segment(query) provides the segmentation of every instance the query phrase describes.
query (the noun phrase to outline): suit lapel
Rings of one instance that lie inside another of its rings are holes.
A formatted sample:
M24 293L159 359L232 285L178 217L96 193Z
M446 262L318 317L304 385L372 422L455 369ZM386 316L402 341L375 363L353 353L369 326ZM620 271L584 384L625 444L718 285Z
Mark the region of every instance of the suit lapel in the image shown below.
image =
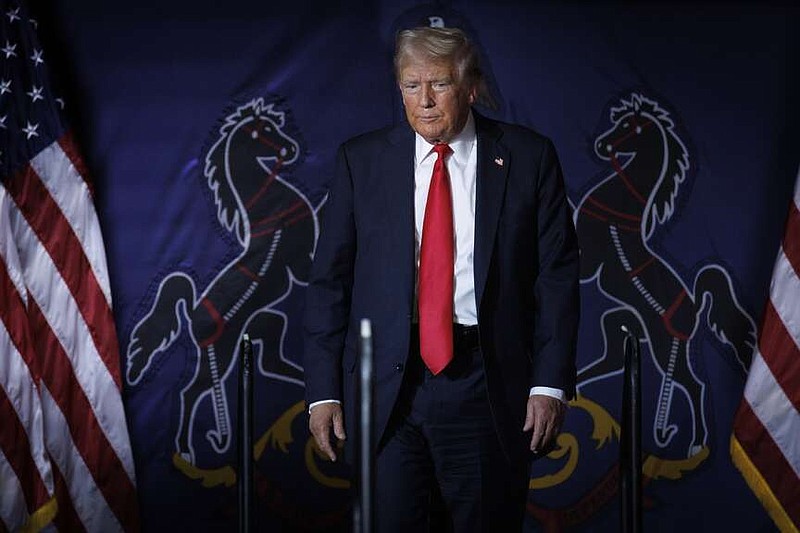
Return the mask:
M476 303L479 314L485 287L504 197L509 167L511 163L510 154L500 140L502 133L494 123L473 112L475 116L477 141L477 179L474 259L474 276Z
M410 313L413 304L415 269L414 174L414 135L407 123L403 122L389 132L386 152L381 159L382 172L387 179L383 180L383 201L381 205L385 206L390 228L385 237L391 239L397 244L391 248L395 255L391 264L406 265L399 269L403 277L392 281L407 289L406 293L408 297L407 305Z
M473 111L476 123L477 147L477 177L474 258L474 275L476 304L479 312L485 287L504 197L510 162L510 153L501 141L502 133L496 125ZM409 266L402 269L404 277L395 281L408 287L409 309L413 301L415 263L414 256L414 135L407 123L402 123L388 133L388 143L385 157L381 158L383 172L386 177L383 204L392 211L391 219L393 228L387 238L396 238L399 245L395 247L397 264Z

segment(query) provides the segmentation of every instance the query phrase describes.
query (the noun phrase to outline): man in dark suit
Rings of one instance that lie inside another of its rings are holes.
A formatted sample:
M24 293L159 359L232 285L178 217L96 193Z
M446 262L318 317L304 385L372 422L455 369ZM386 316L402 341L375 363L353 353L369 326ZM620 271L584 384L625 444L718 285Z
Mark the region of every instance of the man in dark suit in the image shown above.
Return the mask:
M352 138L341 146L307 290L305 326L305 370L310 429L323 453L336 461L335 440L345 440L345 427L353 421L357 336L361 318L372 320L375 381L375 417L377 522L381 531L411 531L428 523L432 494L442 498L450 526L457 531L513 531L522 528L531 458L545 453L553 446L575 385L575 347L578 317L578 250L557 156L550 140L528 129L483 118L471 108L482 88L477 54L462 31L451 28L418 28L398 33L395 68L408 122Z

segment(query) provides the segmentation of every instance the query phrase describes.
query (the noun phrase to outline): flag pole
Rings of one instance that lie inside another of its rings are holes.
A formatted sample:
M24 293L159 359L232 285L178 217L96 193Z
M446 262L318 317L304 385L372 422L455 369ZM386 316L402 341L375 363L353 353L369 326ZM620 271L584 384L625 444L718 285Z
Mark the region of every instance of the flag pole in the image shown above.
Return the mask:
M358 391L359 426L360 430L359 437L357 441L358 489L358 498L354 510L354 531L358 533L371 533L374 529L374 473L372 457L373 444L373 405L374 401L373 376L373 359L371 322L367 319L362 319L360 326L360 375Z
M253 505L253 477L252 464L253 434L252 430L253 420L253 408L252 343L248 334L244 333L240 347L241 358L239 370L238 405L238 499L239 533L248 533L253 530L251 516Z
M641 401L640 348L639 339L623 325L622 330L626 333L624 345L624 370L620 446L620 481L619 486L621 502L620 510L621 518L621 532L626 533L640 533L642 529L642 495L641 424Z

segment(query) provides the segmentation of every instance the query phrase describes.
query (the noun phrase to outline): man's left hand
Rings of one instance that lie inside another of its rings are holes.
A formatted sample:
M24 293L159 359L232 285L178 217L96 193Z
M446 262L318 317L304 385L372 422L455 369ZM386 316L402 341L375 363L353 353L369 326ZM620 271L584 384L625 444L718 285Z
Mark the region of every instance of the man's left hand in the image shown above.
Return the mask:
M532 431L530 450L540 456L545 455L554 447L556 438L560 431L566 411L566 405L561 401L548 395L534 394L528 398L526 417L523 432Z

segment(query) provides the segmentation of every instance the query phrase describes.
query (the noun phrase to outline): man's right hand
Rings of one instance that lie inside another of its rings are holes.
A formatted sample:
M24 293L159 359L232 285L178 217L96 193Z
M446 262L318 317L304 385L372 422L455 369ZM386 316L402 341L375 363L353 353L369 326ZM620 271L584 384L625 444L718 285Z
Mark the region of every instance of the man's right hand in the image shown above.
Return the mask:
M346 439L344 428L342 408L340 404L331 402L316 405L311 409L309 417L309 427L310 431L314 437L318 448L332 461L336 461L337 457L332 444L332 438L330 432L332 426L335 437L341 442Z

